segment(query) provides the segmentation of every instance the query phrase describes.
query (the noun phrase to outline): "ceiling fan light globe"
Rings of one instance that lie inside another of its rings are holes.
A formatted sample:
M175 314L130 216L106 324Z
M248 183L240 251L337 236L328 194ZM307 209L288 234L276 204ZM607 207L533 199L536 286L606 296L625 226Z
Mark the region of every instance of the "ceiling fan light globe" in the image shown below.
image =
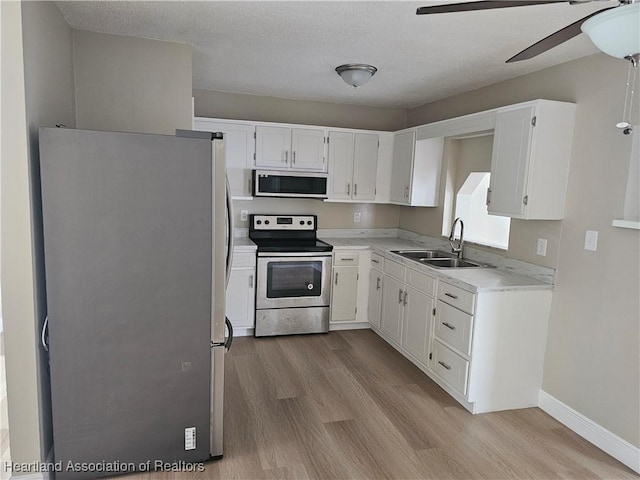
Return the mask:
M583 23L581 27L582 31L587 34L596 47L608 55L618 58L623 58L639 54L640 50L640 1L608 10L592 17Z

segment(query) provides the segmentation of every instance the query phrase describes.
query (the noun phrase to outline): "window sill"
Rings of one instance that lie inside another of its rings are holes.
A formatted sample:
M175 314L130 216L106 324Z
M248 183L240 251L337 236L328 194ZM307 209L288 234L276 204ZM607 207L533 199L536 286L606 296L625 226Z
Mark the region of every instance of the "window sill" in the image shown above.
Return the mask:
M620 219L614 219L612 223L613 226L616 227L623 228L640 230L640 221L636 221Z

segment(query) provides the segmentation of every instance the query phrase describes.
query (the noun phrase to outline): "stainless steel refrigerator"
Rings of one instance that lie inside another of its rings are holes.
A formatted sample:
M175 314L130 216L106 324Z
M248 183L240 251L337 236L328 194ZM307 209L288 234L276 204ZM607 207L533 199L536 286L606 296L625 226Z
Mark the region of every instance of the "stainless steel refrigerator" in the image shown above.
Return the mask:
M40 129L40 161L48 317L42 343L49 349L54 448L54 459L63 465L56 478L90 478L116 473L111 471L86 471L83 465L145 468L146 461L153 470L157 462L199 462L222 456L225 334L225 283L231 256L232 226L226 212L230 205L225 178L224 147L221 135L182 131L177 136L123 133L54 128Z

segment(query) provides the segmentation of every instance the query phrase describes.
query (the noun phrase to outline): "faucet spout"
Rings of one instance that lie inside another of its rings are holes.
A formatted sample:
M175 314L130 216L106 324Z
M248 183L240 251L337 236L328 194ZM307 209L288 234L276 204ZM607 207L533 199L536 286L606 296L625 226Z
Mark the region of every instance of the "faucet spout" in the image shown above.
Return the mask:
M457 255L458 259L463 257L464 240L463 238L464 232L464 224L461 218L457 217L454 221L452 225L450 234L449 238L449 242L451 247L451 252ZM460 234L457 246L455 240L455 235L456 225L460 222Z

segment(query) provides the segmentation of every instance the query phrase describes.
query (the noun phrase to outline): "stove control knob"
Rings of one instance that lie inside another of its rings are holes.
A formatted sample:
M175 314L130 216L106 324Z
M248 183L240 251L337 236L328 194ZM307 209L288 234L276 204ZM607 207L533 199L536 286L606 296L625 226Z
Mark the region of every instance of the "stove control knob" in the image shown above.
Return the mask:
M261 220L257 220L256 223L257 225L261 225L262 223L262 221Z
M300 223L300 225L304 225L305 221L304 223L304 220L301 220Z
M308 226L309 225L312 225L312 221L308 220L310 221L307 221Z
M270 221L269 220L265 220L265 225L269 225L270 223Z

